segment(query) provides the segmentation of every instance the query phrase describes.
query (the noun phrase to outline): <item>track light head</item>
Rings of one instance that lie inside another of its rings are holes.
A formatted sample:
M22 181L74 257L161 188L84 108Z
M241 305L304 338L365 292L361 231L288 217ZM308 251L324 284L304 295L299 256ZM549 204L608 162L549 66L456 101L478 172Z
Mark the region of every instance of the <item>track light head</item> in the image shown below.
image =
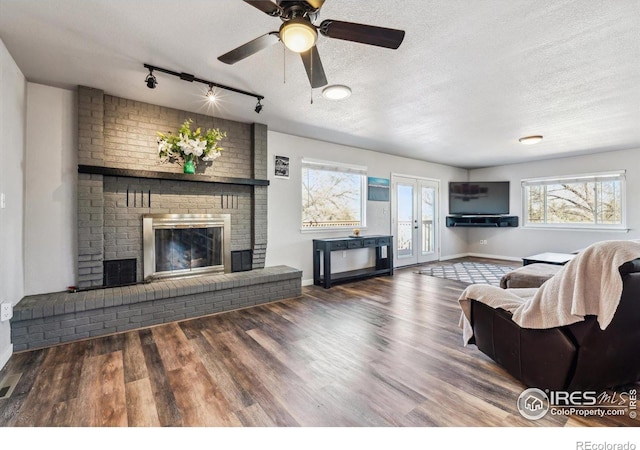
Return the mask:
M255 112L259 114L262 110L263 109L263 105L261 103L261 99L258 99L258 101L255 107Z
M149 69L149 73L145 79L145 82L148 88L153 89L155 89L158 83L156 78L153 74L153 69Z
M212 103L216 101L216 96L214 91L213 90L213 85L211 84L209 84L209 89L206 94L206 98Z

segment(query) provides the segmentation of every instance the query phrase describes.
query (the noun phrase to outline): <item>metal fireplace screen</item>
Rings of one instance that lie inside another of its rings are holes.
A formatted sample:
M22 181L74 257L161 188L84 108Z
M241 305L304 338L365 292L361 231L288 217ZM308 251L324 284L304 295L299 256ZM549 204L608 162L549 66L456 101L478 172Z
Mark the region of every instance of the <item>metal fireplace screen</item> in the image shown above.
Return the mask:
M159 278L213 272L230 272L230 215L226 214L218 215L150 215L143 216L144 273L145 279Z
M202 267L215 266L222 266L222 228L215 228L162 229L155 229L156 271L161 272L184 270L189 270Z

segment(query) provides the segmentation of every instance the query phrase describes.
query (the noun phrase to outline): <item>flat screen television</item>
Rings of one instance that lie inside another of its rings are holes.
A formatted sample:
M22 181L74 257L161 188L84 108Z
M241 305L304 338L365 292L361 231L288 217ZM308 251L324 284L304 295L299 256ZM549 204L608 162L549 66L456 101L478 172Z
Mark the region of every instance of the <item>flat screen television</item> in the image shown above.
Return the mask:
M498 215L509 214L509 181L503 181L501 182L449 182L449 214L454 215Z

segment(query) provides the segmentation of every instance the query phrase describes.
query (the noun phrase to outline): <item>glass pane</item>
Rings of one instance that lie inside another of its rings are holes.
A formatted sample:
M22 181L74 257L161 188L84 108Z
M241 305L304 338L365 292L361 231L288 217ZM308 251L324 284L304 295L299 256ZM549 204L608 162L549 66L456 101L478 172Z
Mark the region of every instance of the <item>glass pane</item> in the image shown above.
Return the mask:
M435 188L422 187L422 208L421 206L422 214L422 254L431 253L434 251L435 237L434 221L435 213Z
M544 186L530 186L526 188L527 214L528 223L544 223Z
M181 270L190 270L195 268L222 265L222 256L223 252L222 245L222 227L209 227L211 228L155 229L155 248L156 272L165 272Z
M598 209L597 222L600 224L622 224L621 191L621 185L620 181L603 181L597 183L598 187Z
M595 182L585 182L583 183L551 184L547 186L547 223L554 224L571 224L575 223L586 224L595 224Z
M397 215L398 225L397 223L398 232L397 242L398 248L398 257L413 256L413 222L414 218L413 203L413 186L397 184L397 191L398 206Z
M308 168L302 168L302 227L308 228L315 227L357 227L362 225L362 184L363 175Z
M191 252L191 268L206 267L216 265L222 265L222 227L204 228L193 229Z

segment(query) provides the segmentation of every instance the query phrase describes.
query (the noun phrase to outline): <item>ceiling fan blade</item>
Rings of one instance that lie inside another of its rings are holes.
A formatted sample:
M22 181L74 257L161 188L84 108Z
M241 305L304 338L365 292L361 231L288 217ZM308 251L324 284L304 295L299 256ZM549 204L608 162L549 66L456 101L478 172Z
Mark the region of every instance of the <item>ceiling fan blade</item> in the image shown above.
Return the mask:
M322 7L325 2L325 0L306 0L306 3L316 10L318 10Z
M246 43L217 58L222 62L228 64L234 64L278 42L279 42L279 37L277 32L271 32Z
M320 32L327 37L355 42L382 47L393 49L397 49L403 41L405 34L403 30L393 29L347 22L331 20L324 20L319 27Z
M243 0L247 3L262 11L271 16L276 16L280 15L283 10L280 6L270 1L266 0L259 1Z
M316 45L307 51L300 54L308 76L312 88L318 88L328 84L323 67Z

